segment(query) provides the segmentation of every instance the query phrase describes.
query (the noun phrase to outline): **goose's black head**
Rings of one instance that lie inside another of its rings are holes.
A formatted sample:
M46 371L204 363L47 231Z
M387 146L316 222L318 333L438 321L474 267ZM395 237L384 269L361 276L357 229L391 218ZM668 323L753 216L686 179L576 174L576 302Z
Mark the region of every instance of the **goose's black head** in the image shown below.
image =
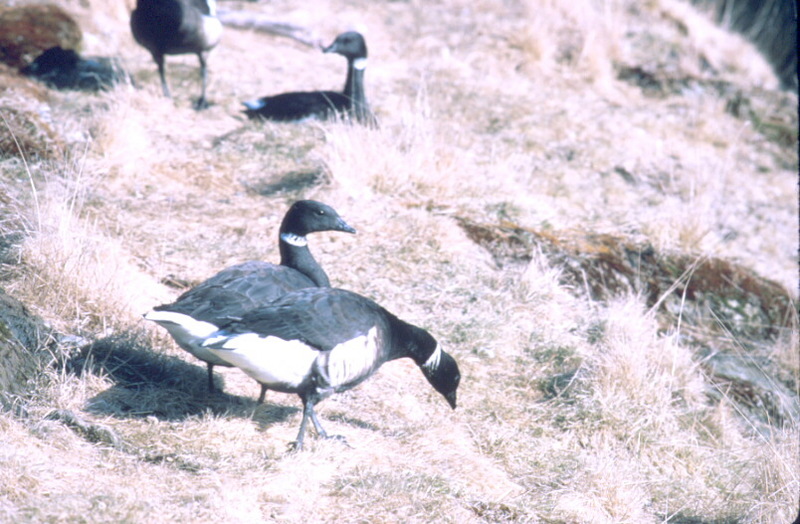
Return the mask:
M416 328L414 337L416 347L414 351L417 356L416 360L425 377L437 392L444 396L450 406L454 409L456 408L456 395L460 380L460 371L454 358L440 348L433 336L423 329ZM428 356L421 363L422 355Z
M281 225L280 232L284 234L296 235L304 238L308 233L324 231L339 231L351 233L356 233L356 230L345 222L333 208L325 204L311 200L302 200L294 203L285 216Z
M434 389L444 396L450 406L454 409L456 408L456 396L457 390L460 380L460 372L457 364L454 358L442 350L438 366L432 369L427 369L423 367L423 373Z
M367 58L367 47L363 37L359 32L350 31L339 35L329 47L322 49L326 53L336 53L345 56L348 60L363 59Z

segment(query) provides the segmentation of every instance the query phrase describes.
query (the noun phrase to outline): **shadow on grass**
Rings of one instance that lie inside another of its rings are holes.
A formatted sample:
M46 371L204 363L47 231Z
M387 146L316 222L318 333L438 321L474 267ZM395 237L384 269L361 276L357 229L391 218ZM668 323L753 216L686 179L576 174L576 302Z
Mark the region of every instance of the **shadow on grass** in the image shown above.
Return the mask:
M333 412L324 417L327 420L340 422L352 427L369 430L375 432L379 431L381 429L374 424L352 417L340 412Z
M222 392L212 393L207 392L207 374L205 365L193 365L178 358L153 351L140 335L133 333L124 333L103 338L83 347L63 364L66 370L77 375L91 373L108 377L113 382L113 386L88 400L86 407L88 413L111 416L124 419L152 417L167 421L179 421L209 413L216 415L251 418L262 428L284 420L299 410L299 408L268 404L259 407L254 399L241 397ZM220 392L223 388L221 377L215 375L215 385Z
M326 175L322 170L314 169L308 170L292 171L282 175L273 177L270 179L262 179L247 185L248 191L262 196L270 196L282 193L298 193L304 190L326 182Z

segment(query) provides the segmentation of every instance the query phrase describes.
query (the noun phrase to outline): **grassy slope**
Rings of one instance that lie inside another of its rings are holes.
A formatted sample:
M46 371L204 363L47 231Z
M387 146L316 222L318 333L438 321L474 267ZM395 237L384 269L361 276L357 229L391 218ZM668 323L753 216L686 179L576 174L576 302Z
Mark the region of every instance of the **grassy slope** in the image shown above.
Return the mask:
M365 30L371 50L366 87L383 125L372 131L339 124L265 125L246 122L238 114L240 99L298 88L335 88L343 82L343 62L287 40L230 28L210 60L212 109L198 114L189 108L199 89L192 56L167 60L175 103L160 98L154 65L129 36L124 7L99 1L66 3L87 31L86 53L119 53L140 87L97 96L52 93L53 117L71 146L62 163L4 161L4 189L16 202L29 234L21 250L22 264L5 284L59 329L104 342L110 353L134 355L159 372L134 381L109 365L87 363L85 374L51 371L26 407L28 418L0 417L0 521L151 521L462 521L643 522L697 518L709 521L784 522L795 514L799 482L798 423L755 436L728 401L710 402L705 392L707 378L680 332L661 330L636 296L602 305L558 284L558 270L536 259L525 270L500 268L459 229L455 216L490 222L509 219L530 227L595 231L643 236L660 249L732 258L795 290L797 232L796 149L775 145L749 123L731 116L713 89L697 89L656 99L614 78L611 61L676 68L676 74L703 75L701 57L728 80L745 87L774 81L750 48L672 1L595 5L589 2L316 2L313 9L293 9L290 2L222 3L222 9L248 9L313 27L327 40L352 26ZM265 407L255 407L256 386L234 369L219 371L229 397L205 399L201 370L158 329L144 325L137 315L179 293L159 283L168 276L195 282L224 266L253 257L276 261L275 231L288 202L301 197L328 201L359 230L358 236L316 234L312 248L336 284L371 296L399 315L429 329L459 361L464 376L458 410L451 413L410 363L394 362L360 388L324 402L319 409L330 431L346 435L354 448L314 440L305 454L285 453L299 422L297 399L272 392ZM124 444L94 443L45 415L66 408L120 436ZM265 196L253 191L291 173L325 175L326 185ZM764 345L797 382L799 367L795 331ZM547 381L562 375L572 377L566 394L548 396ZM625 182L617 167L635 175L638 184ZM28 176L36 190L34 206Z

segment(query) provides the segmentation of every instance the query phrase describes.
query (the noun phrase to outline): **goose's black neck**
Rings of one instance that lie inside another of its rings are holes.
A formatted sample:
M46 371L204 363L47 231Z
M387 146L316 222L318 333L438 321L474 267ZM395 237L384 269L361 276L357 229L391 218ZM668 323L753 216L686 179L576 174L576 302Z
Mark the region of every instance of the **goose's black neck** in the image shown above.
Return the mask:
M354 58L348 57L348 68L346 81L343 94L350 102L350 109L352 114L356 117L359 122L365 122L372 117L366 98L363 81L366 65L366 58Z
M280 232L279 247L281 258L281 265L297 270L306 276L311 280L319 287L330 287L330 282L327 275L322 268L316 261L308 248L306 237L286 232Z
M432 358L438 347L434 338L426 331L402 320L382 308L390 327L391 337L390 350L387 356L387 361L407 357L412 359L418 366L422 366Z

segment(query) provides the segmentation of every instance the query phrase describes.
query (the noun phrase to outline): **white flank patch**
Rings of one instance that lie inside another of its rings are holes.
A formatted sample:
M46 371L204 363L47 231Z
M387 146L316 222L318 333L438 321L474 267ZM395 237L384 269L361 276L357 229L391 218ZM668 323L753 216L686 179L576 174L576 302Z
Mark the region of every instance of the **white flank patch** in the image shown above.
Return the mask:
M377 350L377 340L378 330L374 326L367 334L337 345L330 351L327 361L327 373L331 386L335 388L359 379L372 370L375 362Z
M280 235L280 239L293 246L298 247L303 247L307 246L308 242L306 237L297 235L290 233L283 233Z
M275 336L263 337L255 333L244 333L246 334L212 337L206 343L206 348L225 361L241 369L248 375L261 383L297 387L310 372L319 351L297 340L287 341ZM221 344L222 350L207 346L211 344Z
M367 64L367 59L365 58L358 58L353 61L353 67L358 70L363 70L366 68Z
M214 0L206 0L206 4L209 8L210 16L216 16L216 1Z
M434 351L422 366L423 367L428 370L435 370L439 365L441 358L441 353L442 351L438 343Z
M221 38L223 30L222 23L215 16L215 5L210 5L212 13L212 16L208 16L204 15L202 18L203 24L203 32L204 48L209 49L217 45Z

